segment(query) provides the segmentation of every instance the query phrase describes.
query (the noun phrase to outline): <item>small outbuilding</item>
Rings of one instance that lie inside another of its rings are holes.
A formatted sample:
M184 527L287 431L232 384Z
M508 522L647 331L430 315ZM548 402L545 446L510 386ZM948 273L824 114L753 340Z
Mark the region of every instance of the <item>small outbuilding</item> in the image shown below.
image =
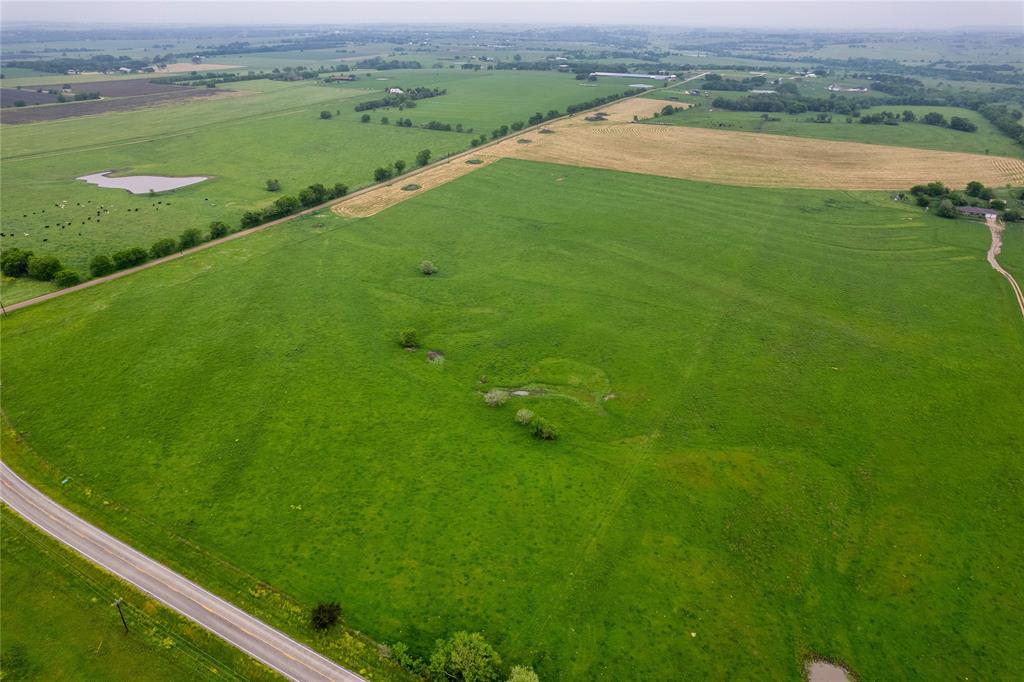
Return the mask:
M969 206L957 207L957 211L963 216L986 219L990 216L997 216L998 212L995 209Z

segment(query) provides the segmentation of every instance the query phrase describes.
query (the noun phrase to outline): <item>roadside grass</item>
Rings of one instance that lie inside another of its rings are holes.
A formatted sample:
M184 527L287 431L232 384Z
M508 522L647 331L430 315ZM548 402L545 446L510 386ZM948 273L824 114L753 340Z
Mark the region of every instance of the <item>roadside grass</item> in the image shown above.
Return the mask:
M85 275L91 257L134 246L146 248L163 237L175 237L188 228L206 229L213 220L237 226L243 211L270 203L283 194L294 194L311 183L345 183L352 189L372 182L374 169L402 159L412 168L417 151L430 148L435 158L469 148L470 139L497 126L528 118L534 111L565 107L613 89L583 89L565 74L494 72L478 75L444 73L437 75L404 72L395 83L449 88L449 95L423 101L414 109L373 111L373 123L362 124L353 108L359 98L377 98L385 83L359 80L352 89L311 84L252 81L233 84L232 88L259 94L54 122L4 127L0 213L4 227L3 248L20 248L57 256L63 263ZM115 168L119 174L209 175L210 181L153 197L97 187L74 179L81 175ZM380 116L411 118L417 124L435 120L477 127L474 135L381 125ZM39 284L2 282L4 303L22 300L41 290ZM267 178L279 179L283 188L278 194L265 191ZM320 110L340 111L332 120L319 120Z
M533 664L544 679L797 679L811 654L842 661L862 678L998 678L1019 664L1018 634L1024 627L1020 447L1023 375L1024 331L1008 288L983 260L989 237L983 224L938 219L874 193L737 188L607 171L504 160L364 220L344 220L324 212L121 280L14 313L4 321L4 412L30 448L5 448L5 461L68 505L221 594L285 628L318 600L338 599L348 625L384 642L405 641L424 656L437 638L461 629L483 631L509 663ZM559 426L558 442L537 442L512 419L523 406ZM541 392L488 409L481 393L520 386ZM401 349L396 334L410 326L420 333L419 351ZM424 258L439 266L429 279L417 271ZM426 362L427 350L444 352L444 364Z
M279 676L239 651L104 572L35 529L5 507L0 507L0 551L3 567L0 577L3 594L0 623L0 634L3 640L2 666L4 680L44 680L73 679L106 680L179 680L183 679L278 680ZM130 632L126 634L113 603L119 597Z
M1019 158L1024 157L1024 147L1015 143L976 112L961 108L895 105L864 108L861 115L889 110L901 115L904 110L912 110L919 119L925 114L933 111L942 113L948 121L953 116L962 116L979 126L977 132L969 133L924 124L920 122L901 123L897 126L862 124L856 119L847 124L845 115L832 115L832 123L814 123L815 111L794 115L776 111L767 115L780 121L763 121L761 112L738 112L713 109L711 102L714 98L685 96L678 99L683 102L701 102L700 105L651 122L663 125L678 125L774 134L962 152Z

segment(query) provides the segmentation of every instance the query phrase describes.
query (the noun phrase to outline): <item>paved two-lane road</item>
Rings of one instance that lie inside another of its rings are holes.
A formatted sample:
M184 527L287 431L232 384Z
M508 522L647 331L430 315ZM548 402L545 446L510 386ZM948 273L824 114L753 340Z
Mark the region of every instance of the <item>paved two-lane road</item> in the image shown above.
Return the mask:
M233 606L177 573L126 545L62 507L19 477L5 464L0 461L0 500L39 529L70 547L99 566L128 582L291 680L318 682L326 681L365 682L364 678L336 664L277 630Z

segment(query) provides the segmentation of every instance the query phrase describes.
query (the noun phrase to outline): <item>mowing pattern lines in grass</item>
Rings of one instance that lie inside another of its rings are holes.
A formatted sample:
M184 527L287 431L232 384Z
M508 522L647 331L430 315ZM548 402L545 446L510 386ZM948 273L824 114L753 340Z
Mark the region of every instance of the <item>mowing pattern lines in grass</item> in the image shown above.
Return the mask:
M80 510L117 528L130 523L100 502L153 519L307 605L337 598L348 624L382 641L407 641L422 656L439 637L460 629L484 631L507 660L534 664L544 679L799 678L808 652L840 659L862 677L995 677L1016 664L1024 587L1014 559L1022 553L1019 439L1021 371L1004 360L1024 353L1020 324L997 293L1004 285L983 259L990 237L984 225L942 220L875 194L741 188L573 167L503 160L365 219L307 218L99 287L12 314L5 322L5 412L51 466L49 480L73 473ZM562 437L552 444L533 440L512 418L522 406L559 425ZM479 397L489 386L548 388L491 410ZM190 574L203 584L231 585L222 566L185 555ZM409 326L419 330L423 351L400 349L394 335ZM440 265L438 274L425 278L416 266L426 258ZM425 349L444 352L444 364L427 363Z

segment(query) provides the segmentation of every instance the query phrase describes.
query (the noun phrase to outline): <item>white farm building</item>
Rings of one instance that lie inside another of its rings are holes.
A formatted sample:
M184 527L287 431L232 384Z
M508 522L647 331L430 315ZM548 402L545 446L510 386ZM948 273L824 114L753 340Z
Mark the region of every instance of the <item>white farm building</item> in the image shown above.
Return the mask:
M590 74L590 76L601 77L618 77L638 79L669 80L673 80L677 78L674 74L641 74L629 73L607 72L594 72Z

